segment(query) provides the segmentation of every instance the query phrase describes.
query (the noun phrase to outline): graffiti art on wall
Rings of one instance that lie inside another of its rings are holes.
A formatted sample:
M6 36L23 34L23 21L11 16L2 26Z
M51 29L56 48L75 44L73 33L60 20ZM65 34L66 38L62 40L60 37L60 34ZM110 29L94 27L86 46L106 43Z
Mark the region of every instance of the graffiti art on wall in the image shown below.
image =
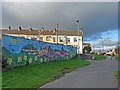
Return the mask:
M49 61L58 60L68 59L74 57L76 54L77 49L76 48L71 46L67 46L56 44L47 43L39 41L27 39L18 37L14 37L5 35L2 35L2 56L3 60L2 60L7 67L13 67L23 65L35 63L40 63Z

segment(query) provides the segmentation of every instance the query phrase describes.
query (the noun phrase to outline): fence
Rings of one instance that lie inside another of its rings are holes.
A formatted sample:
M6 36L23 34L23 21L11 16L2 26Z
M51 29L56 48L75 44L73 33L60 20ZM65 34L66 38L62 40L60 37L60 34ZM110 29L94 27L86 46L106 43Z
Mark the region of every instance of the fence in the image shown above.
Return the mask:
M70 46L64 46L64 45L48 43L40 41L27 39L19 37L8 36L6 35L2 35L2 67L5 68L10 68L23 65L30 64L36 64L40 63L39 64L44 62L48 62L52 61L59 60L69 59L75 56L77 51L77 48Z

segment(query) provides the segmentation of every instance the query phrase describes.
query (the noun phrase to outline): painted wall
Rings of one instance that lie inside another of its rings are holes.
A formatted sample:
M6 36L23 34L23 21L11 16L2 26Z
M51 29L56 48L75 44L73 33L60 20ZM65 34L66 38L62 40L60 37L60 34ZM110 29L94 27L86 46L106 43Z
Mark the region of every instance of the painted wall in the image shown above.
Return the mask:
M78 36L70 36L62 35L58 35L58 43L60 44L67 45L65 44L70 45L77 47L78 45ZM11 34L7 34L7 35L20 37L24 37L30 39L34 37L34 36L38 37L37 40L39 40L39 37L43 37L43 41L45 42L52 43L57 43L57 37L56 35L21 35ZM82 38L83 40L82 36L79 36L79 53L82 54L83 54L83 43ZM51 36L50 41L46 41L46 36ZM63 37L63 42L59 42L59 37ZM66 41L66 38L70 38L70 43L66 43L67 39ZM56 38L56 42L53 42L53 37L55 37ZM74 42L74 38L76 37L77 38L77 42ZM77 52L78 52L78 51L77 50Z
M39 41L35 40L25 39L26 38L15 37L4 35L2 35L2 62L3 62L5 66L2 67L8 68L22 65L31 64L33 64L47 62L55 60L62 60L71 58L75 56L77 52L77 48L70 46L66 46L57 44L53 44Z

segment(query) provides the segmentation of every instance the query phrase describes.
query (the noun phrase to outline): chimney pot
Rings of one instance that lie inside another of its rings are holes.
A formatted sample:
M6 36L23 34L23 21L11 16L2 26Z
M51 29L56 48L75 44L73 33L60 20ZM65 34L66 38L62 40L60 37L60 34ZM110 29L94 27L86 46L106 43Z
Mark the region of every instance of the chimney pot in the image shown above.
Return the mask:
M44 27L42 27L42 32L44 29Z
M11 30L11 27L9 26L8 30Z
M18 28L18 31L21 31L22 29L20 25Z
M29 25L29 31L32 31L33 30Z

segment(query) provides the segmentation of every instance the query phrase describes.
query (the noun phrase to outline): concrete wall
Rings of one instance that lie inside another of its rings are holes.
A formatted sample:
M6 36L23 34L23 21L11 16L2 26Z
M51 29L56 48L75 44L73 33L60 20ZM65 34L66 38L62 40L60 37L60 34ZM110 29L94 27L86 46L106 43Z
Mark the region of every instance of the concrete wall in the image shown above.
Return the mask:
M2 35L2 62L3 62L5 66L2 67L8 68L18 66L29 64L34 64L46 62L57 60L62 60L71 58L75 56L77 52L77 48L70 46L64 46L64 45L48 43L35 40L25 39L26 38L15 37L4 35Z

